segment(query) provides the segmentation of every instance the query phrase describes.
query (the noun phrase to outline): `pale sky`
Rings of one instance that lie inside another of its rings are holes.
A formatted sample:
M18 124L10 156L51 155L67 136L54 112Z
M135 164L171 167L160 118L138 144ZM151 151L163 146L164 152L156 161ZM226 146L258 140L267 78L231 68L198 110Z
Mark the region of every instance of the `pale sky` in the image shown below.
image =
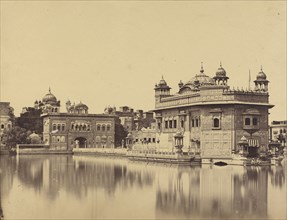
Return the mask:
M252 86L261 64L269 82L270 103L276 105L270 112L270 120L287 120L286 63L286 1L208 1L204 2L190 1L111 1L107 2L101 1L1 1L1 101L9 101L18 116L24 106L33 106L34 101L41 98L47 93L50 85L53 94L62 102L61 110L65 112L65 103L68 98L73 102L81 101L89 106L89 113L102 113L107 105L119 107L125 105L146 111L154 108L154 85L160 80L162 75L172 88L171 93L177 93L179 80L186 82L199 72L202 61L206 75L213 77L221 61L230 79L228 84L232 87L248 87L248 71L251 71Z

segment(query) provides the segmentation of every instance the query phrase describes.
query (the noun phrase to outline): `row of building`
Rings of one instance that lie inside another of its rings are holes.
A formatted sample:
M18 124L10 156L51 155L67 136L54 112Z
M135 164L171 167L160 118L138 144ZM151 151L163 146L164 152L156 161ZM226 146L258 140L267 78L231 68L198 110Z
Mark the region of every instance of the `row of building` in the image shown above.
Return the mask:
M144 127L151 127L151 124L155 121L153 117L153 112L145 112L141 110L134 111L133 109L126 106L120 107L118 111L115 107L107 107L102 114L90 114L88 106L81 102L73 105L69 99L66 103L66 111L61 113L61 103L50 90L41 100L36 100L33 107L24 107L20 116L24 116L28 122L32 120L36 120L37 116L40 116L43 123L43 131L41 135L43 144L49 145L50 149L63 150L70 150L76 147L89 148L110 148L115 147L115 142L116 124L120 123L126 131L128 133L140 130ZM11 108L9 102L0 102L1 124L0 136L6 130L12 128L12 122L10 119L10 114L13 113L13 108ZM31 108L36 114L31 115ZM124 145L125 139L122 144Z
M102 114L89 114L88 106L82 103L74 104L70 101L66 101L66 112L60 112L60 102L50 91L39 101L35 101L34 108L42 108L43 132L43 142L54 149L69 150L73 148L111 148L115 146L115 124L118 119L128 132L128 144L135 146L142 146L146 144L160 151L173 151L175 147L174 135L180 133L183 138L183 151L199 151L203 158L218 157L230 157L232 152L237 151L239 141L243 136L247 138L249 145L255 147L268 146L269 141L278 139L285 145L287 125L287 121L272 122L270 126L268 121L269 109L273 107L269 102L268 84L267 75L261 70L256 76L253 89L249 88L245 90L231 89L228 84L228 76L221 63L213 78L206 75L202 66L199 72L188 81L184 83L180 80L177 93L171 94L171 89L163 77L155 87L155 107L152 111L144 112L140 110L136 111L126 106L122 107L117 111L115 107L107 107ZM1 102L1 132L6 128L11 128L11 123L8 119L11 109L8 102ZM24 108L22 113L26 112Z

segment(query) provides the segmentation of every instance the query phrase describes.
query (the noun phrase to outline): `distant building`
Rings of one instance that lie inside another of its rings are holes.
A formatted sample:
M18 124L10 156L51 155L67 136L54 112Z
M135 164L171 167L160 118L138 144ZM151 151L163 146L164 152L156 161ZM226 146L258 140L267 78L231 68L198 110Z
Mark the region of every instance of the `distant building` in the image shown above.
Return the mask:
M241 137L245 136L248 140L250 146L259 147L268 145L268 119L269 109L273 107L269 102L268 86L269 82L265 73L261 70L256 77L254 89L231 89L228 85L228 77L226 72L221 63L213 78L206 75L202 66L199 73L184 84L181 80L178 85L178 92L172 95L170 92L171 89L163 78L155 86L155 113L157 128L156 140L160 140L156 149L166 151L173 151L175 146L174 136L176 132L180 132L184 137L183 141L184 146L183 151L195 151L200 152L201 157L206 159L217 158L231 158L232 152L237 150L238 143Z
M134 109L131 108L127 106L123 106L119 108L119 111L115 111L115 116L116 114L119 118L121 123L125 129L129 132L130 132L135 129L134 118L135 118L135 114Z
M13 128L12 127L12 123L10 119L10 113L13 113L14 109L11 107L9 102L0 102L0 133L1 143L0 145L2 145L2 135L5 130Z
M284 121L272 121L270 127L270 140L274 141L278 141L282 144L284 144L286 143L287 135L287 120L282 120Z
M104 112L106 113L104 114L110 114L118 116L120 120L120 122L123 126L129 133L133 131L138 131L142 129L143 128L150 128L153 122L154 124L155 120L152 111L145 112L142 110L138 110L134 111L134 109L127 106L126 106L119 107L119 110L116 110L116 107L106 107Z
M132 142L133 148L133 150L155 150L156 148L156 141L157 143L156 136L156 131L155 126L150 127L152 128L142 128L142 129L137 131L133 131L127 138L130 138Z
M67 113L60 113L60 103L49 89L49 93L42 98L41 106L44 110L44 114L42 114L43 122L43 141L50 146L50 149L57 150L71 150L74 148L110 148L114 147L115 125L115 116L107 114L88 114L88 106L81 102L77 104L72 104L68 100L66 104Z

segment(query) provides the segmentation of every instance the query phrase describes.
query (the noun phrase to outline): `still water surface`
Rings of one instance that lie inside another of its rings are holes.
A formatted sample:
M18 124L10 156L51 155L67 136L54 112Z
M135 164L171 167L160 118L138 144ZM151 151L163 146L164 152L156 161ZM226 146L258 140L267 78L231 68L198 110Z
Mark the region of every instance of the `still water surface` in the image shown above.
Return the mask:
M283 161L282 166L262 167L252 167L230 166L220 167L207 165L188 167L182 167L160 164L149 164L141 162L132 162L125 159L81 156L56 155L52 156L39 155L14 157L0 156L0 211L4 215L4 219L139 219L161 219L202 218L249 219L253 218L268 219L287 219L286 208L286 157Z

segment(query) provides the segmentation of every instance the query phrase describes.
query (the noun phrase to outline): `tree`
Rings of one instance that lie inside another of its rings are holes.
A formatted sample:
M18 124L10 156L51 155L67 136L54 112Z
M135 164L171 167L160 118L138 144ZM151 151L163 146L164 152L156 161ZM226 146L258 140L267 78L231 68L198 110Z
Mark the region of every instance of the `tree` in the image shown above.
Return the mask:
M15 126L8 130L5 130L3 134L2 135L3 142L5 143L9 150L10 149L16 147L17 144L22 144L29 143L29 141L27 138L31 133L32 132L28 131L24 128L22 128L18 126Z
M26 112L21 114L19 118L17 118L16 123L19 127L25 128L25 129L30 131L33 132L33 131L38 134L42 134L43 130L43 121L41 117L42 111L41 109L36 109L32 107L28 107Z
M9 113L8 111L9 121L11 121L13 127L15 124L15 122L16 118L14 114L14 109L11 107L9 107Z
M156 121L155 120L154 118L143 118L139 124L138 129L139 130L143 129L141 128L146 128L151 127L151 124Z
M128 132L123 126L120 122L120 120L117 120L115 124L115 146L118 147L116 146L121 146L122 144L122 140L125 140L126 136L127 138Z

